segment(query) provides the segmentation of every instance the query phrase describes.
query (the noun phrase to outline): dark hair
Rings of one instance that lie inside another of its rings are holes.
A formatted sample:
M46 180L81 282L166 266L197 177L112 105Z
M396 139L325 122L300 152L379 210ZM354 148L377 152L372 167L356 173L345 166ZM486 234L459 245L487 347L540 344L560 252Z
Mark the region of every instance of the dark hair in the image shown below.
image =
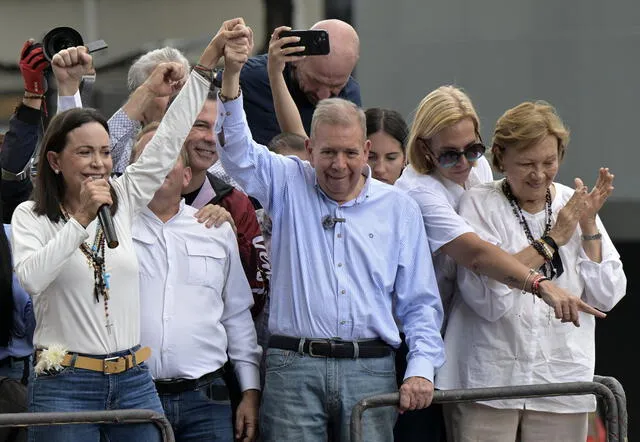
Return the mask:
M408 137L409 129L404 119L400 113L394 110L383 108L370 108L365 111L366 123L366 133L367 137L381 131L395 139L400 143L402 152L406 154L406 142Z
M303 136L293 133L287 132L283 132L273 137L268 144L268 149L276 153L282 153L282 151L291 151L300 152L305 150L305 139Z
M51 120L43 138L38 160L37 174L33 196L34 202L34 212L39 216L45 215L53 222L58 222L62 216L60 205L64 201L65 190L63 175L55 174L47 159L47 153L51 151L59 153L66 147L68 134L75 129L85 124L97 122L109 133L107 120L95 109L85 108L75 108L63 112L57 115ZM115 215L118 205L118 198L112 186L110 190L113 203L111 207L111 214Z
M12 266L10 249L8 240L3 227L0 230L0 347L7 347L11 340L11 330L13 329L14 321L13 313L15 304L13 297L12 282Z

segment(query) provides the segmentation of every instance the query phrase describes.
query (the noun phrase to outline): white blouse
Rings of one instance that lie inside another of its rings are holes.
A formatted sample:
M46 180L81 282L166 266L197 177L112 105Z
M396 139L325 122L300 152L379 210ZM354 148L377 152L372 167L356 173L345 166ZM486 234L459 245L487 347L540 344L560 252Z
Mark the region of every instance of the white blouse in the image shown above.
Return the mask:
M183 144L207 96L209 83L197 74L193 73L169 109L152 140L137 162L129 166L121 177L110 180L119 200L119 208L113 220L120 246L114 249L105 248L106 271L111 275L108 305L111 333L107 330L103 297L97 303L94 296L94 279L93 268L79 248L83 241L92 244L98 222L97 218L85 228L73 219L52 223L47 216L38 216L33 212L34 201L24 202L17 207L12 218L13 235L12 244L15 271L23 287L32 296L37 323L34 336L34 344L38 349L61 343L68 351L97 355L106 354L131 348L140 342L140 321L138 279L138 265L132 239L131 227L133 218L149 202L172 168Z
M457 213L460 199L466 190L480 184L493 181L492 171L487 160L484 156L477 161L476 166L472 168L464 188L458 184L436 173L427 175L419 173L410 165L406 167L401 176L396 182L396 186L406 191L419 204L433 257L433 263L445 313L445 324L450 308L451 300L455 292L456 269L457 265L451 257L439 251L441 247L465 233L474 232L471 226Z
M447 361L436 375L436 386L440 389L468 388L584 381L593 381L595 361L595 317L580 312L580 327L557 320L551 308L540 299L460 267L458 271L458 286L460 295L454 299L445 338ZM595 220L602 235L602 261L598 263L591 261L583 250L579 225L567 244L561 247L559 252L565 272L553 282L598 309L608 312L626 293L626 279L619 256L599 217ZM459 212L475 230L480 237L512 254L519 252L530 244L501 189L502 180L479 186L467 192L461 200ZM570 413L595 411L595 399L592 395L574 396L491 401L484 404L497 408L526 409L548 412ZM563 184L554 183L556 194L552 202L552 224L556 219L559 211L575 192ZM545 210L535 214L523 213L534 238L542 236L545 224Z

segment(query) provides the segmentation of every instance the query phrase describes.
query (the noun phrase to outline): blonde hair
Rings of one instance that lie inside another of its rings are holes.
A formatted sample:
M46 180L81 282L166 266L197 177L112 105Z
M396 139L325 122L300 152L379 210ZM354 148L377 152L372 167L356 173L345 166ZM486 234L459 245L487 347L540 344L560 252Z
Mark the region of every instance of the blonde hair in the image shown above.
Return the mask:
M157 121L153 121L143 127L138 133L135 139L135 142L132 148L130 158L129 164L134 163L137 159L140 148L140 141L146 134L157 131L160 124L161 123ZM187 152L185 148L181 148L179 157L182 161L184 167L190 167L189 157Z
M533 102L524 102L506 111L497 121L492 142L492 164L498 171L502 171L502 158L506 149L514 149L521 150L526 149L540 142L550 135L555 137L558 142L558 154L559 160L563 159L566 148L569 142L570 133L558 115L554 107L545 101L537 101Z
M457 123L469 117L473 122L475 131L479 138L480 125L479 118L469 97L459 88L452 86L441 86L427 95L418 106L409 134L407 145L407 156L409 162L418 173L429 174L436 168L435 164L426 144L440 131Z

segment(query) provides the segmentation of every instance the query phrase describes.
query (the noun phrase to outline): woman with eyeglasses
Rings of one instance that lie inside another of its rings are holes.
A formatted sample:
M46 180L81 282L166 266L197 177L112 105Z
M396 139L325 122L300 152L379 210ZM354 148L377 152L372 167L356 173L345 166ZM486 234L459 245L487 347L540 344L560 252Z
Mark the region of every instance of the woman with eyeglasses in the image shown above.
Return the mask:
M540 269L548 278L602 310L609 312L626 293L626 279L619 256L597 213L613 190L613 175L605 168L601 168L594 187L589 192L579 178L575 178L575 189L554 182L569 139L569 133L552 106L544 102L525 102L507 111L497 122L492 145L493 165L505 175L504 179L474 187L461 198L459 212L483 239L496 244L514 255L529 267ZM580 314L580 328L552 321L550 308L522 295L519 288L513 288L486 279L467 269L460 268L457 281L460 295L452 307L445 338L447 361L437 374L437 387L447 389L593 381L595 361L595 321L592 316ZM523 442L543 441L582 442L586 440L588 413L596 410L596 400L590 395L570 397L523 398L475 403L445 405L447 433L451 441L488 440L500 442L519 440Z
M444 332L456 291L457 264L507 285L539 296L555 310L555 318L578 325L580 311L603 317L602 313L558 287L542 274L534 270L500 248L480 238L469 224L457 213L460 199L466 190L493 179L488 161L484 158L485 148L481 141L479 119L471 101L464 92L454 86L443 86L429 93L419 104L409 135L407 150L409 164L396 184L416 200L421 209L445 312ZM423 440L438 441L443 435L442 415L438 405L426 409L407 413L400 417L396 429L396 440Z

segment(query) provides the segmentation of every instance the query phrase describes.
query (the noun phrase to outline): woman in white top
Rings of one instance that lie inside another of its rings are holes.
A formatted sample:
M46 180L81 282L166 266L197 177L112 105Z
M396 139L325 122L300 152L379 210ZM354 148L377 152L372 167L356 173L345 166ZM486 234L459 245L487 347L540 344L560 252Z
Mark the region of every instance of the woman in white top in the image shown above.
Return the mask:
M578 322L578 311L585 311L599 316L603 315L576 297L569 294L548 280L540 281L534 288L532 281L543 276L530 274L529 268L498 247L480 238L469 224L457 213L460 199L467 189L492 180L491 168L484 156L485 148L481 140L479 129L479 119L470 99L462 90L452 86L443 86L429 93L419 104L410 132L407 148L409 164L395 185L405 190L418 202L422 212L444 308L446 324L456 288L456 269L458 264L514 287L538 294L555 309L555 317L565 322ZM412 413L423 413L422 418L414 418L415 423L426 422L430 413L429 426L422 431L415 431L424 439L424 433L428 432L433 440L439 440L441 427L433 416L438 412L436 407L432 410L427 409ZM408 418L402 416L398 423Z
M15 270L23 286L33 299L37 323L34 338L36 353L35 377L30 386L30 411L76 411L141 408L163 411L145 361L149 356L149 348L140 348L138 266L131 235L132 220L154 195L175 163L182 145L206 99L215 66L228 38L247 37L247 30L230 31L240 20L226 22L203 53L196 68L167 112L155 136L139 161L128 167L120 178L109 180L112 168L107 121L96 111L89 109L73 109L59 114L51 121L42 143L34 201L23 202L13 214L13 250ZM30 428L29 436L32 441L98 441L105 437L112 441L154 441L159 439L158 431L149 424L104 427L96 424ZM155 97L172 95L183 85L186 72L179 63L163 63L156 68L149 78L129 99L147 103ZM96 219L98 208L104 204L109 205L119 243L117 248L107 248L101 225ZM57 60L52 63L73 64L75 60Z
M575 180L576 191L554 181L570 135L551 106L543 102L526 102L506 112L497 122L492 149L494 166L505 175L505 179L472 188L461 199L459 212L483 239L511 253L529 268L539 269L563 288L601 310L608 311L625 295L626 279L619 256L597 214L612 190L613 175L606 169L600 169L596 184L590 193L579 178ZM580 313L580 328L554 321L550 307L534 298L523 296L520 291L461 268L458 273L460 296L454 302L445 336L447 361L437 375L437 388L466 388L593 380L595 362L594 317ZM587 432L587 413L595 410L596 404L592 395L582 396L505 400L476 404L453 404L447 407L452 441L486 440L512 442L519 431L521 441L585 441Z

